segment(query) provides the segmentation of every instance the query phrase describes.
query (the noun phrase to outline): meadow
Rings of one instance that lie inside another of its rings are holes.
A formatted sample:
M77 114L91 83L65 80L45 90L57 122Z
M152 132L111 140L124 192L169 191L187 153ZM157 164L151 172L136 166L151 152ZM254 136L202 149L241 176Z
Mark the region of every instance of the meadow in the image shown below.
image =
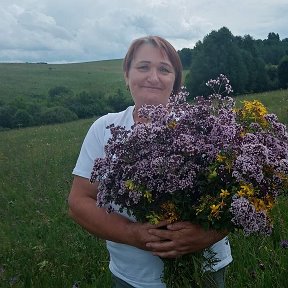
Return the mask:
M25 98L23 99L36 98L40 99L47 96L49 89L58 86L64 86L69 88L76 94L81 92L84 90L90 92L112 90L125 85L123 77L122 66L122 60L116 60L99 61L82 63L60 64L19 63L0 63L0 77L1 81L0 90L0 99L5 102L18 97Z
M0 288L12 287L37 288L76 288L109 287L111 279L108 269L108 258L104 242L89 234L71 220L68 215L67 199L72 179L71 173L78 155L81 144L88 128L95 119L87 119L63 124L13 130L0 132ZM274 234L270 237L255 236L247 238L240 233L230 234L230 238L234 260L227 270L227 288L272 288L288 288L287 280L288 266L288 249L281 248L280 241L288 239L288 199L281 199L279 206L274 212L276 216ZM259 99L273 112L279 116L280 120L288 124L288 90L283 90L266 93L237 96L237 102L247 99ZM36 83L33 89L36 94L46 90L41 85ZM79 73L85 73L86 82L93 83L92 77L89 81L86 76L90 74L77 68ZM22 81L17 81L16 85L29 80L29 75L23 75Z

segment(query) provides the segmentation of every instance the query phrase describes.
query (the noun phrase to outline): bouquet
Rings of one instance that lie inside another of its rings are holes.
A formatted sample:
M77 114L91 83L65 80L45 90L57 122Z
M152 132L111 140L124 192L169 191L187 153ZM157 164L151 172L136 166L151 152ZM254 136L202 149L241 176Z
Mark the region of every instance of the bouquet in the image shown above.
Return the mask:
M273 228L272 209L277 203L277 197L287 191L288 185L288 135L286 126L278 121L276 115L268 113L264 105L258 101L244 101L242 107L236 108L235 101L229 95L233 90L226 76L221 74L216 80L206 82L215 92L208 97L197 97L193 103L187 103L186 98L188 94L185 90L172 96L168 106L145 106L140 109L139 116L149 120L134 125L129 132L122 127L110 125L111 137L105 147L105 158L96 159L91 176L91 182L99 181L98 206L107 207L108 211L112 211L112 203L121 206L120 211L127 210L128 214L133 215L137 221L155 223L165 219L171 223L177 221L189 221L210 229L233 231L241 229L247 235L254 233L270 235ZM205 253L200 256L193 253L174 259L164 259L164 270L162 278L168 287L187 287L196 281L201 288L202 273L218 259L208 259Z

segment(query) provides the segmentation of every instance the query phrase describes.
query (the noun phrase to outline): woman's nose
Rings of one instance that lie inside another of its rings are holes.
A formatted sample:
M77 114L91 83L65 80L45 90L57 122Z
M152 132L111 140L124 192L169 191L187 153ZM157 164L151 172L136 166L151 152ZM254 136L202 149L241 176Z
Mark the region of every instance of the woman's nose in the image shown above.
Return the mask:
M158 82L159 80L158 72L157 69L151 69L148 76L148 80L151 82Z

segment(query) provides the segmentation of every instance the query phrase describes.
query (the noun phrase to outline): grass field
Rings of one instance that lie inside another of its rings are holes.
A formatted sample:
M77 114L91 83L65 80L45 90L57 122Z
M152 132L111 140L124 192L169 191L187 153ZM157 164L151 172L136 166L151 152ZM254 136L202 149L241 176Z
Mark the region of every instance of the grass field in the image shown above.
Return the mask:
M67 200L72 178L71 172L75 164L84 135L94 119L88 119L54 126L46 126L1 132L0 151L0 287L49 288L76 288L76 282L80 288L110 287L110 276L108 270L108 257L104 242L90 235L73 222L67 215ZM288 258L288 249L280 248L280 241L288 238L288 199L282 199L278 209L273 213L278 214L273 236L269 237L253 237L245 238L241 233L230 235L234 260L228 269L227 278L227 288L272 288L287 288ZM13 71L5 74L5 64L0 64L0 78L17 86L18 91L38 95L47 92L52 78L54 85L72 86L76 89L83 89L72 78L62 78L61 69L68 69L68 65L32 64L13 64ZM115 87L123 82L120 62L110 61L104 63L76 65L69 64L75 79L80 77L86 86L96 90L97 84L108 85L111 77L115 79ZM288 125L288 90L242 96L237 98L237 102L246 99L259 99L284 122ZM31 65L31 75L26 75L21 70L24 65ZM12 97L1 83L1 100L5 90L5 97ZM35 75L39 75L39 80L31 82ZM103 75L102 79L97 78L99 74ZM16 74L18 81L13 82Z
M103 242L88 234L70 220L67 215L67 205L66 201L71 183L71 172L74 165L84 136L93 119L89 119L60 125L22 129L11 131L1 132L0 153L0 246L0 287L71 287L77 282L81 288L88 287L109 287L110 276L107 270L107 256ZM230 235L232 245L234 260L233 264L229 267L227 277L227 287L231 288L256 287L274 287L285 288L288 269L288 250L280 247L280 240L288 239L288 220L287 207L288 203L287 199L281 202L280 210L274 212L279 214L274 235L268 238L258 237L245 238L242 234Z
M67 216L67 206L66 201L71 181L71 172L77 156L84 135L91 120L87 120L58 126L50 126L6 132L1 133L0 153L0 220L0 287L71 287L75 281L83 283L82 287L105 287L105 283L109 278L106 273L107 265L107 256L102 243L80 229Z
M0 99L6 102L16 97L33 98L37 97L42 98L48 95L49 89L59 86L64 86L72 90L75 94L85 90L88 92L103 91L112 90L125 85L123 77L122 66L122 60L106 60L108 61L103 61L69 64L52 64L6 63L0 63L0 77L1 81L0 90Z

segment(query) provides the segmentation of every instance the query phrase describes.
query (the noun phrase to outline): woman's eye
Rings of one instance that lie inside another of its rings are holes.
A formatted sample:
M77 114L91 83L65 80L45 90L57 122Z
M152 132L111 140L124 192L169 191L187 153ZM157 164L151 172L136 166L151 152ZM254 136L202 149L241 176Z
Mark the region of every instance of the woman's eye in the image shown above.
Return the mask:
M139 66L136 68L140 71L146 71L150 68L146 65L141 65L143 66Z
M169 69L163 66L162 65L159 69L161 73L167 74L171 72Z

